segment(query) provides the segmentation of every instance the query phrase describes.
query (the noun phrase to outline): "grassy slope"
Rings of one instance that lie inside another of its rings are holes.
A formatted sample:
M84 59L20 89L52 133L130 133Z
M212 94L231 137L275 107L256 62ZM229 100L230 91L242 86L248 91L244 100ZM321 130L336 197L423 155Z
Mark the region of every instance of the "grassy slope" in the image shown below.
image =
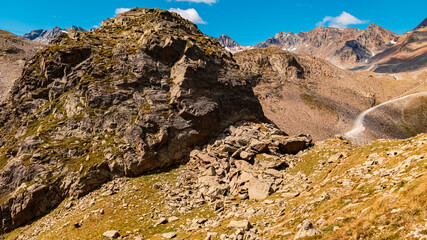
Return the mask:
M403 164L407 159L427 152L427 134L422 134L416 137L405 140L380 140L365 146L353 148L344 141L332 140L318 143L315 148L309 151L295 167L288 169L289 173L304 173L312 183L307 190L296 197L283 196L279 193L272 194L269 199L282 204L271 204L253 201L239 202L242 207L263 210L248 220L259 227L261 237L268 239L292 239L298 230L298 226L304 219L311 219L313 223L322 218L324 222L317 226L324 234L314 239L402 239L415 230L422 231L427 217L427 163L427 156L408 165ZM185 214L174 214L162 203L164 193L153 188L155 182L169 182L172 186L179 173L179 168L162 173L156 173L132 179L126 179L125 190L110 196L102 196L102 190L98 190L79 200L67 199L54 211L30 225L18 229L6 235L6 240L33 233L37 235L34 239L102 239L102 233L107 230L119 229L121 235L133 240L136 235L151 239L162 239L161 234L166 232L178 231L177 239L204 239L208 230L204 228L189 232L182 230L181 225L186 225L195 218L214 218L217 214L209 204ZM165 217L178 216L178 221L154 227L157 217L151 217L155 211L162 213ZM221 226L208 228L211 232L233 233L226 228L229 221L243 218L238 216L232 216L221 222ZM75 229L72 224L83 220L82 228ZM325 192L329 193L330 199L317 200ZM70 209L64 207L70 200L77 205ZM97 209L104 209L105 214L101 215ZM337 158L338 154L342 154L343 158Z

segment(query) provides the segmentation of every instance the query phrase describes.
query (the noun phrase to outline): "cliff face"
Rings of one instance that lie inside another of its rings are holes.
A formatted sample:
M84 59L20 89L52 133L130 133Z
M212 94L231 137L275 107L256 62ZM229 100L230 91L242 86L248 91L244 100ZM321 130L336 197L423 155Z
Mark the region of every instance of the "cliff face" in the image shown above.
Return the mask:
M8 105L0 110L0 166L1 232L8 231L48 212L68 196L83 196L110 179L120 176L134 176L158 168L163 168L184 161L193 148L207 143L222 130L237 121L265 121L261 106L231 55L214 39L202 34L195 25L173 13L164 10L136 8L128 12L103 22L103 26L93 32L73 32L61 35L28 62L21 77L14 86Z

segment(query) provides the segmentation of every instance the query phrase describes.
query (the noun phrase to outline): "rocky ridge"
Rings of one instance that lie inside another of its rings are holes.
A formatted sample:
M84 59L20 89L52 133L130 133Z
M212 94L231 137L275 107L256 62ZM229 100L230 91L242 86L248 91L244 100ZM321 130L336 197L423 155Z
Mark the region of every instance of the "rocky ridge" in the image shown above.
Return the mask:
M273 47L280 48L284 50L302 54L307 54L315 57L319 57L327 60L338 66L345 68L353 68L364 64L369 61L372 57L397 43L398 35L373 23L368 26L366 30L349 28L342 29L330 27L319 27L307 32L293 33L281 32L263 42L253 46L247 47L243 50L255 48L260 49ZM234 42L234 40L229 40L226 42L221 39L222 45L226 47L228 42ZM236 51L232 49L233 53L241 51L241 48Z
M2 232L9 231L47 213L54 208L67 196L81 197L115 177L126 176L136 176L153 169L167 167L184 161L193 148L207 143L227 126L238 121L266 121L260 105L232 57L215 39L203 35L195 25L176 14L164 10L136 8L128 12L103 22L103 26L92 32L72 32L60 35L27 63L22 76L15 84L8 105L1 109L0 115L1 129L0 184Z
M72 26L68 28L64 29L61 29L61 28L57 26L50 30L46 30L42 29L34 30L21 36L22 37L26 39L38 42L43 44L47 44L51 42L55 37L62 34L63 33L68 33L71 31L86 31L86 30L80 27Z
M264 48L274 46L280 47L285 50L292 51L298 53L304 53L316 57L321 57L339 66L347 68L362 64L377 52L391 45L391 41L397 40L397 35L373 23L365 30L348 28L342 29L327 27L319 27L307 32L301 32L297 34L291 33L278 33L272 38L256 46L256 48Z

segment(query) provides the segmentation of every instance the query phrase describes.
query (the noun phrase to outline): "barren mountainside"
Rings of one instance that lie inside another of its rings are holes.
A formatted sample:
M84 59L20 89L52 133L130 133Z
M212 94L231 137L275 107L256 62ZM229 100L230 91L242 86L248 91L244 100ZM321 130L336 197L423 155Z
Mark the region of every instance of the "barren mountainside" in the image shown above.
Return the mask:
M251 76L255 93L260 101L265 115L284 131L292 135L304 133L310 135L316 140L324 140L338 134L342 134L351 129L358 114L371 107L402 94L420 84L422 79L406 79L397 80L391 76L366 72L352 72L338 68L326 61L305 55L301 55L279 49L269 48L271 49L256 49L237 53L235 57L237 62L246 75ZM422 128L412 127L420 122L415 121L408 121L408 130L412 133L402 132L391 135L384 133L381 137L408 137L426 130ZM401 109L401 105L396 105L396 109Z
M427 27L421 28L417 28L408 32L401 36L396 44L390 48L372 58L366 68L371 71L388 73L411 72L422 70L426 70L427 64Z
M26 60L30 58L41 48L40 44L24 39L6 31L0 30L0 103L5 100L6 96L7 95L15 80L17 80L21 74Z

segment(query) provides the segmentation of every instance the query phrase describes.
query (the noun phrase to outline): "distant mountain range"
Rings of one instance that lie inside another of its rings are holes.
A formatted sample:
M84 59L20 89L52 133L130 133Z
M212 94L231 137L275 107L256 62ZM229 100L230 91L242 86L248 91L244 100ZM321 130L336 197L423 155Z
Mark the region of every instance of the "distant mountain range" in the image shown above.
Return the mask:
M427 45L424 35L427 24L427 18L415 28L401 36L374 23L370 24L366 29L347 28L319 27L307 32L294 33L280 32L274 36L258 44L250 46L242 46L225 33L216 39L228 50L233 54L247 50L254 49L261 49L273 47L292 52L302 54L307 54L311 56L325 59L339 67L349 69L368 69L373 71L402 71L402 69L409 68L421 67L425 65L424 56L426 54L423 47L418 49L413 53L402 58L402 54L397 54L404 60L410 64L404 66L402 65L399 70L395 67L388 67L395 54L402 52L402 48L408 49L408 43L413 47ZM72 26L69 28L63 29L56 27L50 30L34 30L21 36L21 37L44 44L47 44L58 35L62 33L67 33L71 31L87 31L80 27ZM407 57L415 57L415 63L407 59Z
M21 36L21 37L38 42L43 44L47 44L58 35L63 33L67 33L74 30L75 31L86 31L86 30L80 27L72 26L68 28L64 29L60 29L62 28L56 26L56 27L50 30L46 30L42 29L34 30Z
M225 33L218 38L217 39L227 50L233 53L235 53L250 49L252 48L250 47L246 47L242 46L239 44L234 40L227 35Z
M379 62L379 58L376 56L391 49L403 39L408 37L408 33L420 32L424 32L424 29L427 25L427 18L413 30L401 35L396 34L374 23L370 24L365 30L350 28L345 29L329 27L319 27L307 32L293 33L280 32L263 42L252 46L241 46L226 34L216 39L230 52L235 53L250 49L262 49L272 47L276 47L288 51L305 54L325 59L340 67L345 68L353 69L365 67L373 62ZM412 41L420 40L422 43L424 38L418 33L413 35Z

